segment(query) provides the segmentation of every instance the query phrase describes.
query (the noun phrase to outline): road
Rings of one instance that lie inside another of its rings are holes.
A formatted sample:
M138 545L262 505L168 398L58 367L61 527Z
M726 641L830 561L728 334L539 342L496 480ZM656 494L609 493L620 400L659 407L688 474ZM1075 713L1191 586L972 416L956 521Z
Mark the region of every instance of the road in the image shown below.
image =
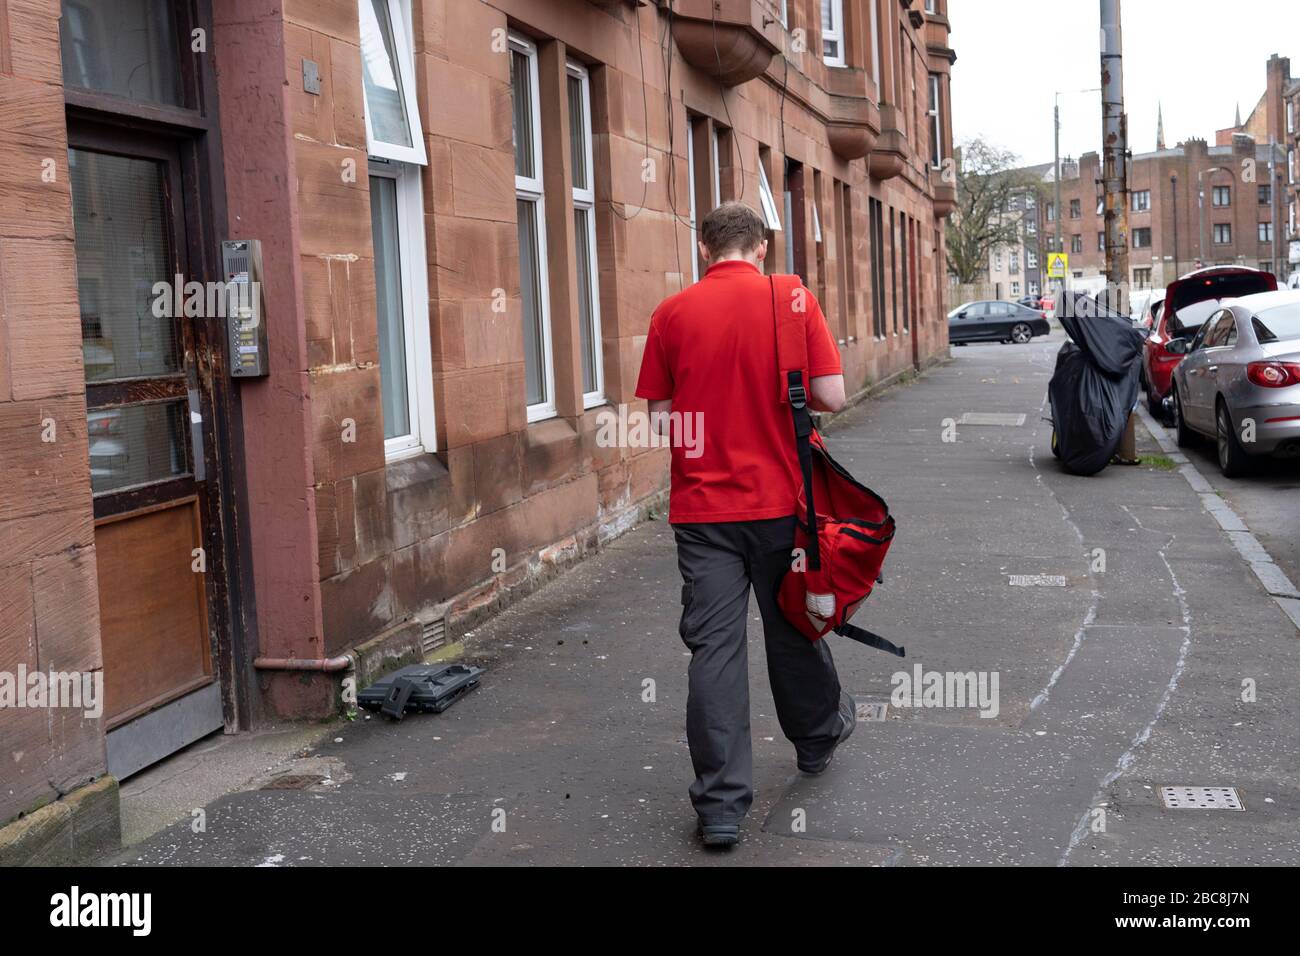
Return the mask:
M670 530L663 522L649 522L470 635L465 656L489 668L483 686L444 714L344 724L283 773L307 767L305 788L254 789L224 796L205 808L205 829L197 834L188 816L108 862L297 865L365 863L525 864L1300 864L1300 758L1294 707L1300 696L1300 636L1168 458L1083 479L1064 474L1049 452L1044 398L1057 338L1021 346L978 345L954 349L954 361L851 411L828 431L832 453L888 500L900 526L881 585L861 613L862 623L909 648L907 662L836 639L834 651L844 684L862 704L887 703L884 720L862 719L824 777L801 777L773 716L755 610L750 640L756 801L738 849L720 854L697 847L686 789L692 772L683 734L686 654L677 633L679 585ZM997 684L996 708L900 706L890 700L896 678L917 668L942 675L971 673ZM1235 786L1245 810L1164 809L1159 786ZM1250 521L1293 520L1271 478L1225 491ZM1000 413L1014 424L950 426L966 413ZM1270 529L1259 535L1269 545L1286 533ZM1144 431L1139 450L1160 454Z

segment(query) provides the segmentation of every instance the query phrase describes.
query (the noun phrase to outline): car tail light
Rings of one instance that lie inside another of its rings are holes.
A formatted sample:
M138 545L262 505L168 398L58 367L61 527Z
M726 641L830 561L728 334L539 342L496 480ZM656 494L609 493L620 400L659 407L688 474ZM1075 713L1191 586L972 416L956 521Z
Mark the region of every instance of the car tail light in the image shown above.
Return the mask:
M1247 377L1253 384L1268 388L1282 388L1300 384L1300 363L1274 362L1252 362L1247 365Z

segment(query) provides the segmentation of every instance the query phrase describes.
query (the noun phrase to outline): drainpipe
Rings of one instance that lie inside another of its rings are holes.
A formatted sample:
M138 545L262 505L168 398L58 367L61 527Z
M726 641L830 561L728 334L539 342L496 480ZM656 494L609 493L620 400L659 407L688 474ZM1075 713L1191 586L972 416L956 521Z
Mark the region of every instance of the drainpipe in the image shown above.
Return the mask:
M346 654L337 657L320 659L306 659L261 657L255 658L254 665L256 670L279 671L308 671L332 673L356 669L356 660L352 655Z

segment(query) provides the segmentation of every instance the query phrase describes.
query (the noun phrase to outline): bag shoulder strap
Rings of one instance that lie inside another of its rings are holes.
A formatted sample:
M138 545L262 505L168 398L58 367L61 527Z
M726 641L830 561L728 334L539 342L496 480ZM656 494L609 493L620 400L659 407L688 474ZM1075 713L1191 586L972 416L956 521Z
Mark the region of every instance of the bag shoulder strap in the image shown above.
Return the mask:
M805 301L801 295L802 284L798 276L779 275L770 277L775 328L780 400L790 405L799 464L804 485L807 522L805 526L809 539L807 552L808 568L820 570L820 557L817 533L817 517L814 500L811 436L813 428L808 402L808 368L806 311L798 307Z

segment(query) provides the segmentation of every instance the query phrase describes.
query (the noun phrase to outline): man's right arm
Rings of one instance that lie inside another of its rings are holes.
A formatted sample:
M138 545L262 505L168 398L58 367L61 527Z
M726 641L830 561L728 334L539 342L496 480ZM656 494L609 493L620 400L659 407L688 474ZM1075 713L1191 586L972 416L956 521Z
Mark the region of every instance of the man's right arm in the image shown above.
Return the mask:
M811 389L810 404L812 410L835 413L845 406L846 397L844 376L840 374L813 377L810 382Z

